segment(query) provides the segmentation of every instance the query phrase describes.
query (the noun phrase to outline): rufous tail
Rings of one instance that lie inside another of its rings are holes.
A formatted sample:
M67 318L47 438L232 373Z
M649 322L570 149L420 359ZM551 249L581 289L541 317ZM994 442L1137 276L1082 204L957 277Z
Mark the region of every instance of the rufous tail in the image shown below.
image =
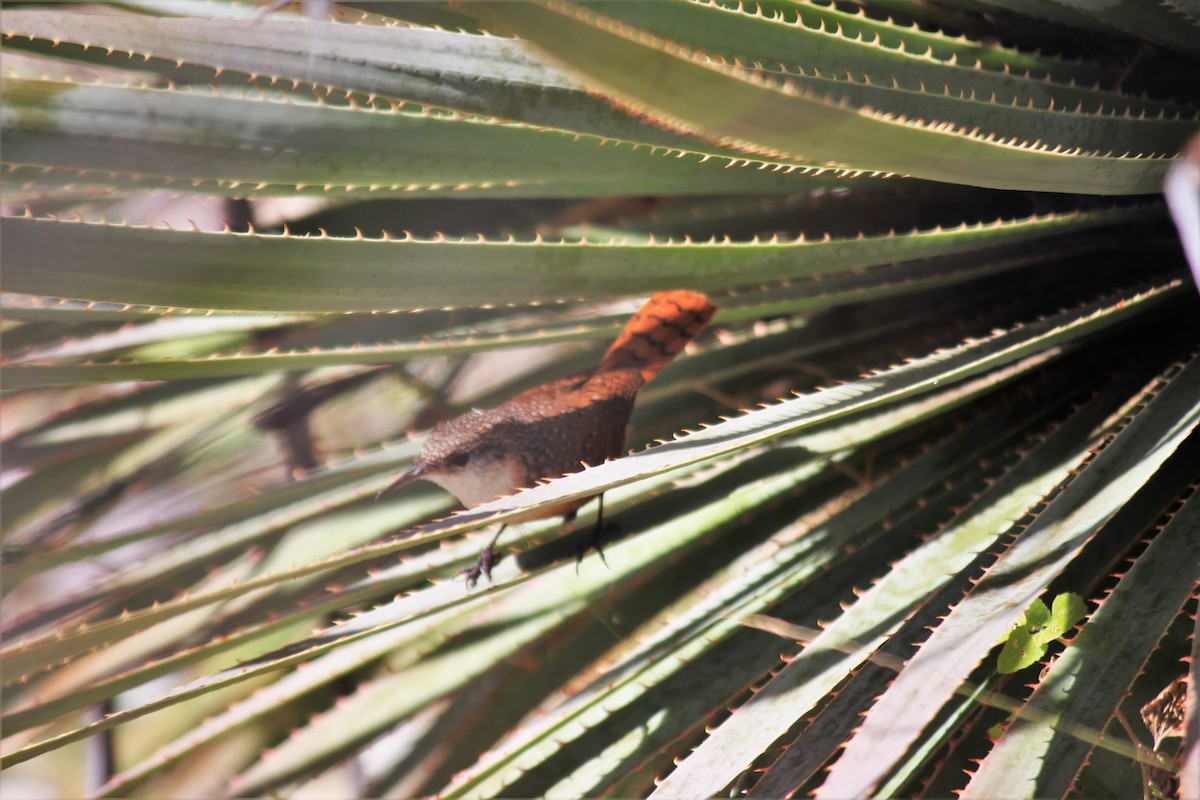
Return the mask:
M630 319L603 358L595 374L633 367L640 371L644 382L652 378L684 348L709 322L717 309L704 294L685 290L672 290L655 293Z

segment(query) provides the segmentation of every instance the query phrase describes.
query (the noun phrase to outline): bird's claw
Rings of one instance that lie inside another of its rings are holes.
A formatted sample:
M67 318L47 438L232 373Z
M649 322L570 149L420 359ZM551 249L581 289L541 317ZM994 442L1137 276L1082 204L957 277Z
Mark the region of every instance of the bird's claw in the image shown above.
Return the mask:
M491 572L493 568L500 560L502 556L489 546L481 551L476 562L472 567L461 570L458 574L464 576L467 588L473 590L481 576L485 577L491 582Z
M609 566L602 549L601 544L608 534L613 533L619 530L618 525L612 521L602 526L594 527L586 540L577 545L574 550L576 565L576 573L578 574L580 564L589 551L595 551L606 568Z

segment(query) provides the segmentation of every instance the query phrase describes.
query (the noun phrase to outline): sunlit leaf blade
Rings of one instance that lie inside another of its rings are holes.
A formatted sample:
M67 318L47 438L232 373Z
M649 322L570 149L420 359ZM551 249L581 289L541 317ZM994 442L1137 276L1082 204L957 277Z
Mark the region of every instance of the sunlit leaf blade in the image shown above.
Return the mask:
M613 112L572 75L552 65L521 41L442 30L366 24L343 24L299 19L265 18L252 24L236 19L159 18L98 15L52 15L14 10L0 24L13 46L65 57L73 54L69 44L79 45L78 58L97 57L104 51L150 50L153 58L143 66L179 83L200 78L188 70L209 74L219 69L226 83L232 75L261 76L272 81L299 81L329 90L350 91L362 98L387 98L613 139L712 154L731 153L703 140L669 131L637 117ZM120 63L119 57L108 56L106 60Z
M325 560L229 586L201 595L181 598L79 628L12 643L3 649L7 675L13 678L33 674L187 612L257 590L371 558L399 552L492 522L520 518L534 509L581 497L766 443L789 434L879 408L1015 363L1032 367L1061 352L1060 347L1088 333L1101 330L1178 294L1182 286L1177 282L1171 287L1101 302L954 348L859 381L791 400L704 429L634 455L577 473L417 529L404 538L357 547ZM21 761L43 751L45 743L11 754L10 760Z
M805 169L792 165L649 146L479 118L398 107L339 107L250 91L94 85L12 78L5 81L4 156L8 181L15 186L111 185L123 190L166 189L242 196L290 194L373 197L442 191L460 197L479 195L580 197L593 194L638 193L784 192L802 190L808 178ZM464 153L488 153L498 150L509 152L509 158L464 157ZM385 156L377 152L374 144L383 137L394 143Z
M6 217L0 230L5 238L6 280L9 290L34 294L60 294L71 253L88 252L92 265L87 273L68 275L76 294L105 301L170 307L286 311L363 311L549 301L589 294L600 275L622 275L621 295L682 286L706 290L819 273L826 274L912 258L926 258L1159 215L1158 209L1140 208L1058 215L907 234L824 241L658 244L647 241L571 242L534 242L420 241L407 238L360 239L200 232Z
M849 10L806 3L748 3L738 7L731 3L682 0L651 3L630 3L589 0L583 3L603 15L668 39L688 44L713 57L752 63L767 71L789 74L793 78L863 76L857 88L844 81L846 91L852 92L868 83L893 85L895 99L910 98L932 86L945 86L947 96L987 98L997 105L1028 105L1088 110L1129 108L1133 113L1188 110L1186 105L1161 104L1091 84L1114 85L1119 77L1087 64L1035 53L1023 53L994 42L974 41L870 16L861 9Z
M456 777L452 796L518 794L546 788L527 781L519 765L532 758L570 760L586 753L589 732L610 727L613 737L640 730L636 745L624 753L625 759L644 758L656 748L666 748L763 672L776 666L777 654L757 641L748 643L749 652L724 647L739 635L743 616L797 592L805 583L838 564L848 552L865 547L879 548L877 522L940 479L945 480L963 454L992 445L997 428L1014 409L999 409L887 478L839 503L794 520L759 547L751 550L677 603L662 620L633 636L629 642L606 660L604 672L562 706L545 712L519 741L505 742L500 751L476 767ZM997 388L991 380L978 379L960 387L968 394L954 391L908 403L872 416L871 421L881 434L924 410L943 414L956 403ZM597 795L611 789L615 759L599 756L594 762L577 766L555 791ZM854 424L794 441L802 448L814 438L836 438L849 447L854 443ZM673 712L668 720L653 712L658 704L669 702ZM694 687L685 697L678 697L679 685Z
M414 342L380 342L374 346L320 347L311 345L301 350L254 352L244 347L229 355L211 351L202 356L157 358L139 353L136 360L110 361L91 359L83 363L40 363L35 353L22 356L7 369L5 386L10 389L87 384L107 381L192 379L257 374L263 371L410 360L421 356L476 353L500 348L602 339L616 335L619 320L608 318L519 328L508 324L498 333L485 325L461 331L447 330L444 338L432 334ZM870 274L845 272L831 264L832 274L815 274L792 287L742 293L722 301L717 322L733 322L768 314L794 314L887 297L900 297L1020 269L1045 258L1044 249L1033 237L1010 247L978 252L979 264L946 266L929 259L880 267ZM72 350L88 352L110 347L127 338L152 338L160 332L151 325L117 335L106 333L75 343ZM1094 246L1075 243L1060 252L1079 247L1090 251ZM236 330L243 326L232 319L228 324ZM262 319L279 322L280 315ZM256 315L237 315L252 320ZM834 247L832 240L822 247Z
M786 734L792 724L856 669L910 614L919 613L930 594L994 544L996 537L1063 480L1086 458L1096 429L1131 388L1123 381L1102 401L1095 401L1050 437L972 503L945 530L899 562L841 616L832 622L760 692L719 728L662 783L663 796L711 792L729 782L771 744ZM783 795L812 775L839 746L844 731L817 729L780 759L756 789L761 796Z
M868 793L884 776L953 687L956 676L965 676L992 647L1025 606L1044 590L1046 584L1135 489L1147 480L1200 422L1200 407L1194 402L1200 390L1200 360L1192 359L1098 457L1078 476L985 576L976 590L955 607L947 621L941 624L869 715L820 790L817 796L839 797ZM943 640L955 640L956 646L949 650L940 647ZM935 696L930 687L940 687ZM933 652L937 663L929 663ZM1114 481L1110 474L1123 476Z
M916 177L990 187L1105 193L1142 193L1154 191L1170 163L1169 158L1185 141L1194 124L1146 120L1128 142L1110 151L1091 150L1069 140L1031 141L994 126L946 117L909 117L877 111L868 104L852 105L833 86L823 92L758 74L744 68L707 61L699 53L613 22L597 13L550 0L541 4L471 6L482 16L510 28L589 77L611 88L623 101L665 116L682 129L709 135L726 144L814 163L858 169L874 168ZM1161 124L1176 128L1162 140L1154 130Z
M1039 683L1028 704L1079 725L1101 729L1120 703L1142 664L1143 655L1151 650L1195 589L1195 564L1200 561L1200 495L1193 494L1138 560ZM1073 740L1043 725L1018 717L966 787L964 797L991 797L1002 783L1011 787L1014 781L1035 787L1034 791L1041 794L1064 793L1070 786L1088 753L1087 743ZM1080 681L1080 670L1088 670L1087 689L1069 690Z

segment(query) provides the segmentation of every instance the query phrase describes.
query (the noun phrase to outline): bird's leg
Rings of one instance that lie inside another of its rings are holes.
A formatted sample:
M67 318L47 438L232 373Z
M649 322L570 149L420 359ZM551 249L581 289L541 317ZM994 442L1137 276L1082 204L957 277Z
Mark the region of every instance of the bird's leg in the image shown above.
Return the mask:
M503 523L486 547L481 550L474 566L470 568L462 570L458 573L465 576L467 588L473 589L481 575L487 577L491 582L491 570L502 557L494 548L500 536L507 527L507 523Z
M601 543L605 527L604 523L603 504L604 496L602 492L598 497L599 503L596 522L589 533L588 538L576 547L576 571L588 551L594 550L607 568L607 562L601 547ZM616 523L610 523L609 526L615 528Z

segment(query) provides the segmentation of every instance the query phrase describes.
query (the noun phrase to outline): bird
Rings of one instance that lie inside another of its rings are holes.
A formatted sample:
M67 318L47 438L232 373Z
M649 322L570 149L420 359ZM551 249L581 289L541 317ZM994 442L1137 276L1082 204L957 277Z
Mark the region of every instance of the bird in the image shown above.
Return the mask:
M376 500L418 479L430 480L455 496L467 509L546 480L591 467L624 454L627 427L638 390L678 354L709 322L717 309L703 293L680 289L657 292L633 315L594 369L534 387L491 409L472 410L436 426L428 436L412 466L377 495ZM505 527L501 526L472 568L463 571L469 589L483 576L491 580L491 570L500 557L493 549ZM561 515L566 524L595 496L575 499L533 513L523 519L538 519ZM603 522L603 493L599 494L597 520L585 549L597 549Z

